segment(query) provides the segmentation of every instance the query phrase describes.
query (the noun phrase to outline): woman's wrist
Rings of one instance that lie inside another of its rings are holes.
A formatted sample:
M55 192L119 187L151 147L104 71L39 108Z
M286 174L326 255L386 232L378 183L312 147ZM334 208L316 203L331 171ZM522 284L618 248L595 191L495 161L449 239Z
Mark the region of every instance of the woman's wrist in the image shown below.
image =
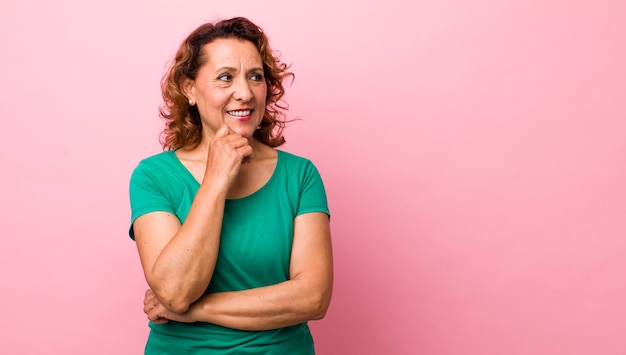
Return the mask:
M197 196L199 195L205 198L225 199L228 191L228 185L227 181L221 181L218 179L212 179L208 177L205 177L198 190L196 194Z
M190 316L194 321L199 322L209 322L209 308L208 295L205 295L193 304L192 304L188 311Z

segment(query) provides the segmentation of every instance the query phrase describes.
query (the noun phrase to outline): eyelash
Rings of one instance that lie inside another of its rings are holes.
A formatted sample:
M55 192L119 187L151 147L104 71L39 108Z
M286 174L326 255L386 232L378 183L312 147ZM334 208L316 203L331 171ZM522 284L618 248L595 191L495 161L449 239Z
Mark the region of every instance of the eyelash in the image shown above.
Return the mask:
M262 81L263 79L263 75L259 73L255 73L250 76L250 78L251 80L256 81ZM233 80L232 79L232 75L228 74L223 74L219 76L218 75L218 80L227 81Z
M218 75L218 80L226 81L230 81L232 78L233 77L229 74L223 74L219 76Z

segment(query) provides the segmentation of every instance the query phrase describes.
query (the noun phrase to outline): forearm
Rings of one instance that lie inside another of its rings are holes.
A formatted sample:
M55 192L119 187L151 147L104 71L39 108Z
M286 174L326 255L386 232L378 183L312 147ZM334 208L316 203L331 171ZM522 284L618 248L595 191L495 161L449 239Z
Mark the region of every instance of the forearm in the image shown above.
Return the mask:
M147 278L149 285L166 307L178 312L185 311L189 305L199 299L206 289L211 279L218 253L225 198L225 194L206 186L201 186L191 207L184 223L159 254Z
M162 301L152 297L150 289L147 293L144 310L152 321L161 321L165 319L184 322L206 322L240 330L259 331L280 328L324 317L330 303L333 282L332 251L329 226L327 215L320 213L309 213L297 217L294 223L294 237L290 265L290 280L273 285L239 291L207 294L192 304L187 311L166 310Z
M239 291L207 294L189 308L189 315L196 321L212 323L231 328L252 331L257 331L273 329L299 324L310 320L323 318L330 303L331 285L313 285L306 280L294 279L275 285L252 289Z

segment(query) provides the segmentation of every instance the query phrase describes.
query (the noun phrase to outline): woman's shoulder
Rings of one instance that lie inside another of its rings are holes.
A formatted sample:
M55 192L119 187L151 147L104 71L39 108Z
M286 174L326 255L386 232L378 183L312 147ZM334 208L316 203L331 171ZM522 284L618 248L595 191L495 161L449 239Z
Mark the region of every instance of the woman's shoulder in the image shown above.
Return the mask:
M311 160L309 158L292 153L282 150L276 149L277 152L280 159L287 163L292 164L301 164L306 165L313 164Z
M318 174L318 169L310 158L299 155L281 150L277 150L278 154L279 164L284 170L295 173L305 176L312 174Z
M135 168L133 172L133 176L152 175L160 175L175 168L175 159L174 151L164 151L141 159Z
M144 165L161 164L165 162L170 162L175 153L171 150L167 150L141 159L138 165Z

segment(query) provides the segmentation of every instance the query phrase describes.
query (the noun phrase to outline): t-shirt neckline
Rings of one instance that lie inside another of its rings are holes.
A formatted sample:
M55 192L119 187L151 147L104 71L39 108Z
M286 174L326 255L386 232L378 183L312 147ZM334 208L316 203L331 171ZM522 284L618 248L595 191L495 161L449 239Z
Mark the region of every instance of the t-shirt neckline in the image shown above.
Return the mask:
M257 195L267 188L273 181L278 172L279 168L281 164L281 154L284 153L276 148L277 156L277 161L271 176L270 177L267 182L258 189L250 194L239 198L231 199L226 199L226 203L235 203L239 201L243 201L251 198ZM199 188L201 184L193 175L182 162L175 153L175 150L168 151L169 154L176 163L176 164L184 173L187 179L189 179L194 183L197 188Z

